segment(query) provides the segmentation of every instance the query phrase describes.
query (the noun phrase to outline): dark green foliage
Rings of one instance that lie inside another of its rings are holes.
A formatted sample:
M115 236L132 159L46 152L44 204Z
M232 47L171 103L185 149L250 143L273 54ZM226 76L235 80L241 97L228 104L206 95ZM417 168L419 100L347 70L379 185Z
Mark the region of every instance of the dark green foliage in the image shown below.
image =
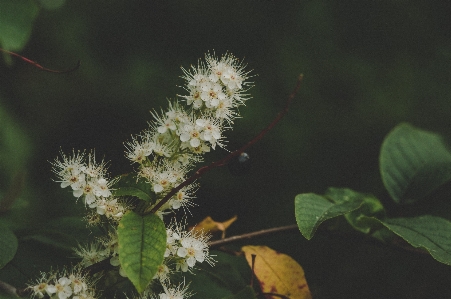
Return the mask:
M13 232L9 229L3 226L0 226L0 269L4 267L7 263L11 261L16 253L18 245L18 241L16 237Z
M141 178L139 178L133 174L125 174L120 176L118 181L115 185L115 190L113 190L113 195L118 196L131 196L136 197L145 201L149 202L149 204L153 204L155 201L154 194L151 190L152 185L146 182Z
M425 197L445 183L451 181L451 152L443 139L440 135L418 129L408 124L401 124L391 131L382 144L380 155L380 170L383 182L386 188L394 200L399 203L412 203Z
M388 240L391 236L387 235L384 230L380 231L383 226L405 240L414 247L427 250L436 260L451 266L451 222L445 219L429 215L409 218L387 218L384 208L378 199L371 195L365 195L349 189L329 188L324 196L313 194L298 194L295 199L295 213L300 231L307 239L311 239L317 228L322 222L328 219L343 215L348 222L355 229L367 234L374 234L375 238ZM385 185L395 201L399 203L403 197L411 202L433 192L444 183L450 180L451 160L451 155L439 135L425 132L406 124L402 124L392 131L385 140L382 146L380 163L381 171ZM415 197L406 195L415 194ZM412 190L416 190L413 194Z

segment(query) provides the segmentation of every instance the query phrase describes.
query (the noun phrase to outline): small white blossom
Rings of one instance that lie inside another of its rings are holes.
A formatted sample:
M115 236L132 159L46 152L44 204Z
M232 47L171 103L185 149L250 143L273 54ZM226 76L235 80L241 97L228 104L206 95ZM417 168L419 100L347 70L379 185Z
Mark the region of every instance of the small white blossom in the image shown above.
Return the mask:
M194 124L186 124L181 128L180 133L180 140L183 142L189 142L190 146L194 148L199 146L201 142L200 140L202 127L199 126Z
M36 285L29 285L33 292L33 295L39 298L44 298L46 295L53 299L65 299L69 298L88 299L96 299L93 287L93 283L89 281L87 277L83 274L81 274L81 267L77 267L69 272L41 273L41 277Z
M184 228L185 225L172 221L167 230L167 242L165 256L167 258L172 256L175 258L176 266L176 270L186 272L193 268L197 262L201 263L206 261L213 266L214 261L209 254L208 241L210 237L202 232L192 230L190 231L185 231Z
M100 243L96 242L94 242L89 245L82 247L84 246L78 246L80 247L75 249L75 253L78 257L82 258L82 262L81 262L84 267L86 267L99 262L105 259L109 256L109 253L104 249Z
M171 272L168 266L164 263L158 267L157 273L154 275L153 279L159 279L157 280L163 281L167 280L170 273Z
M100 215L105 215L106 217L115 221L120 221L120 220L124 214L127 208L121 203L117 201L117 197L113 199L102 199L98 201L97 206L97 213Z
M176 210L182 207L187 208L192 206L195 204L191 201L194 199L193 192L194 194L198 187L198 185L194 184L189 185L184 187L180 190L170 199L169 204L170 208Z
M160 293L158 298L161 299L186 299L192 296L192 293L188 291L188 289L189 285L185 287L185 282L181 283L177 286L169 286L169 281L167 285L163 283L164 293Z
M108 198L111 194L110 186L116 182L106 179L106 162L102 161L98 164L95 159L94 153L91 153L86 156L84 152L73 152L71 156L67 156L61 152L62 160L57 159L52 163L53 167L53 171L61 181L61 187L64 188L68 186L72 188L74 197L79 198L83 196L85 204L94 209L97 205L97 200L100 198Z
M134 137L133 137L131 142L124 143L128 151L126 153L126 157L133 162L140 163L140 164L144 162L149 155L153 152L154 148L154 144L147 139L149 138L143 138L145 139L141 141Z

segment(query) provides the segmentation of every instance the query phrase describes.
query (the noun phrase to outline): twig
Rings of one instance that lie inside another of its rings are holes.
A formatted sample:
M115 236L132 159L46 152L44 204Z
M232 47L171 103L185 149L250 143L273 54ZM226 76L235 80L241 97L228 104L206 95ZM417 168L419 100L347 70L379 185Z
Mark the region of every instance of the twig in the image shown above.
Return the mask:
M278 232L294 230L299 230L298 226L296 224L292 225L291 225L273 228L267 229L235 236L219 240L209 242L209 246L212 247L217 247L225 245L231 243L239 241L256 237L264 235L272 234Z
M237 156L244 152L248 148L264 137L270 129L271 130L288 111L290 105L298 91L301 85L303 75L301 74L298 78L297 83L293 91L289 96L285 106L283 110L279 112L275 119L264 129L254 138L245 145L239 149L231 153L222 159L214 162L209 165L199 168L193 175L176 187L171 190L166 196L153 207L149 213L156 213L159 209L162 206L174 195L180 190L184 187L192 183L201 176L208 171L212 170L214 168L223 166L227 164L232 158Z
M35 61L33 61L25 57L13 52L0 48L0 51L11 55L17 57L30 64L44 71L54 73L60 73L58 74L64 73L68 73L74 71L78 69L80 65L80 60L78 60L77 64L75 67L68 70L64 70L60 71L61 70L55 70L47 68L41 65Z

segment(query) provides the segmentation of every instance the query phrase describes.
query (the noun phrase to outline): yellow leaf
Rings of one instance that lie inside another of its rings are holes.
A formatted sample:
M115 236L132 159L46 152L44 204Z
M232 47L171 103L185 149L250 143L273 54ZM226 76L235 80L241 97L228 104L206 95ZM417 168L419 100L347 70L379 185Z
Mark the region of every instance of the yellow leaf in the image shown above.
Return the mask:
M249 265L252 267L252 254L256 254L254 269L255 274L260 284L263 293L274 293L283 295L288 297L291 299L311 299L311 296L308 285L306 281L303 269L297 262L288 255L279 253L266 246L245 246L241 248L245 255L246 259ZM271 296L266 298L276 298Z
M223 237L224 239L226 229L234 222L237 220L237 215L232 218L224 222L217 222L213 220L210 216L208 216L194 227L193 230L199 231L203 230L205 232L214 233L220 231L223 233Z

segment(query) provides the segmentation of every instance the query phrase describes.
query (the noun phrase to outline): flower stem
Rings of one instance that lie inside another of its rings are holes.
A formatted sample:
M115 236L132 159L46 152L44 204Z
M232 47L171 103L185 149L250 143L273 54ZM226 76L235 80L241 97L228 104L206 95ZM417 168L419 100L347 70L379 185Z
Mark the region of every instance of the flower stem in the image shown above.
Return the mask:
M158 211L168 200L180 190L184 187L192 183L199 178L205 173L213 169L213 168L220 167L225 165L234 157L238 156L251 146L264 137L281 119L288 111L290 105L300 88L303 77L302 73L298 78L296 85L292 92L289 96L286 102L284 109L280 111L271 123L265 128L254 138L242 147L232 152L228 155L222 159L214 162L209 165L199 168L194 174L179 185L171 190L160 202L153 207L150 213L154 213Z

